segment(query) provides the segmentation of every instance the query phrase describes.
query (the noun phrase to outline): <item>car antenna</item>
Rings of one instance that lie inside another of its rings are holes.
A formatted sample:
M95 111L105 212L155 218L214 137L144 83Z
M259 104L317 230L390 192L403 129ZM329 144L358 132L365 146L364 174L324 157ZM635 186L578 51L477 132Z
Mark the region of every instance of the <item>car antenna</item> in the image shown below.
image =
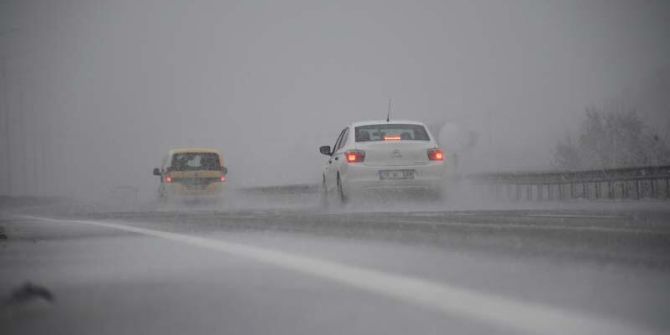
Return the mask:
M386 121L389 122L390 122L390 117L392 105L392 100L393 99L389 98L388 105L387 113L387 117Z

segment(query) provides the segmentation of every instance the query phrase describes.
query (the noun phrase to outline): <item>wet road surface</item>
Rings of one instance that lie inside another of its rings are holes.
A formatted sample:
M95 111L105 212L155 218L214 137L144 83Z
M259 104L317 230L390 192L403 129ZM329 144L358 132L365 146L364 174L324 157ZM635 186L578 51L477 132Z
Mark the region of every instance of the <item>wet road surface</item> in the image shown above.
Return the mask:
M554 210L390 211L323 211L308 209L210 210L206 209L91 213L5 212L0 224L8 238L0 242L0 291L5 301L0 314L7 334L53 333L58 334L185 334L517 334L662 334L670 331L670 210L621 211ZM27 281L48 289L55 299L51 302L39 297L11 302L12 295Z

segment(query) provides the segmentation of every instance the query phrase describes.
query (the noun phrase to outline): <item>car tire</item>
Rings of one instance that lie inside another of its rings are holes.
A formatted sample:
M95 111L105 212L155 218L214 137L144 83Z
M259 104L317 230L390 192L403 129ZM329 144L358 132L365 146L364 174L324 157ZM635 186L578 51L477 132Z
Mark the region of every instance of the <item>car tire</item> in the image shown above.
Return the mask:
M325 209L329 208L328 207L329 201L328 197L329 195L326 182L325 176L323 176L320 195L320 206Z
M338 172L337 179L337 191L340 202L343 205L347 203L348 202L348 198L345 193L343 188L341 179L339 174Z

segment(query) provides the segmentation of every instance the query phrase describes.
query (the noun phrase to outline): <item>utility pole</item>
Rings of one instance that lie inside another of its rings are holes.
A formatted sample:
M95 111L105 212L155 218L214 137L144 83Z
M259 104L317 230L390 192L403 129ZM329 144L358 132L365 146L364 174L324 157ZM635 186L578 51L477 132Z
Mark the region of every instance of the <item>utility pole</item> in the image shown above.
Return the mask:
M19 93L19 117L18 119L19 123L17 127L19 131L19 137L21 160L21 181L22 185L21 192L25 196L29 191L28 157L27 153L29 149L28 145L29 137L27 133L26 118L24 104L24 95L23 88L21 85Z
M5 160L6 170L7 195L11 196L13 194L12 185L12 157L13 159L11 140L11 125L10 127L11 120L11 116L8 99L8 89L7 66L7 57L3 55L2 58L2 63L0 64L2 73L1 81L2 85L2 108L4 119L4 140L6 148L6 154L7 156Z

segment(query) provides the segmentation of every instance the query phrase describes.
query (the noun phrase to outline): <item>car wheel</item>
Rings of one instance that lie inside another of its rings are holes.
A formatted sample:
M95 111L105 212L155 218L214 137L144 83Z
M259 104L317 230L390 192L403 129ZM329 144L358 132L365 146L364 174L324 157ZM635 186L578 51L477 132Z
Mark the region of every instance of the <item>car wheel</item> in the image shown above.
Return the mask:
M329 194L328 193L326 181L325 177L324 175L322 182L321 190L320 195L320 204L323 209L328 208L328 198Z
M341 179L339 173L337 176L337 190L340 201L342 204L346 204L348 200L348 197L345 195Z

